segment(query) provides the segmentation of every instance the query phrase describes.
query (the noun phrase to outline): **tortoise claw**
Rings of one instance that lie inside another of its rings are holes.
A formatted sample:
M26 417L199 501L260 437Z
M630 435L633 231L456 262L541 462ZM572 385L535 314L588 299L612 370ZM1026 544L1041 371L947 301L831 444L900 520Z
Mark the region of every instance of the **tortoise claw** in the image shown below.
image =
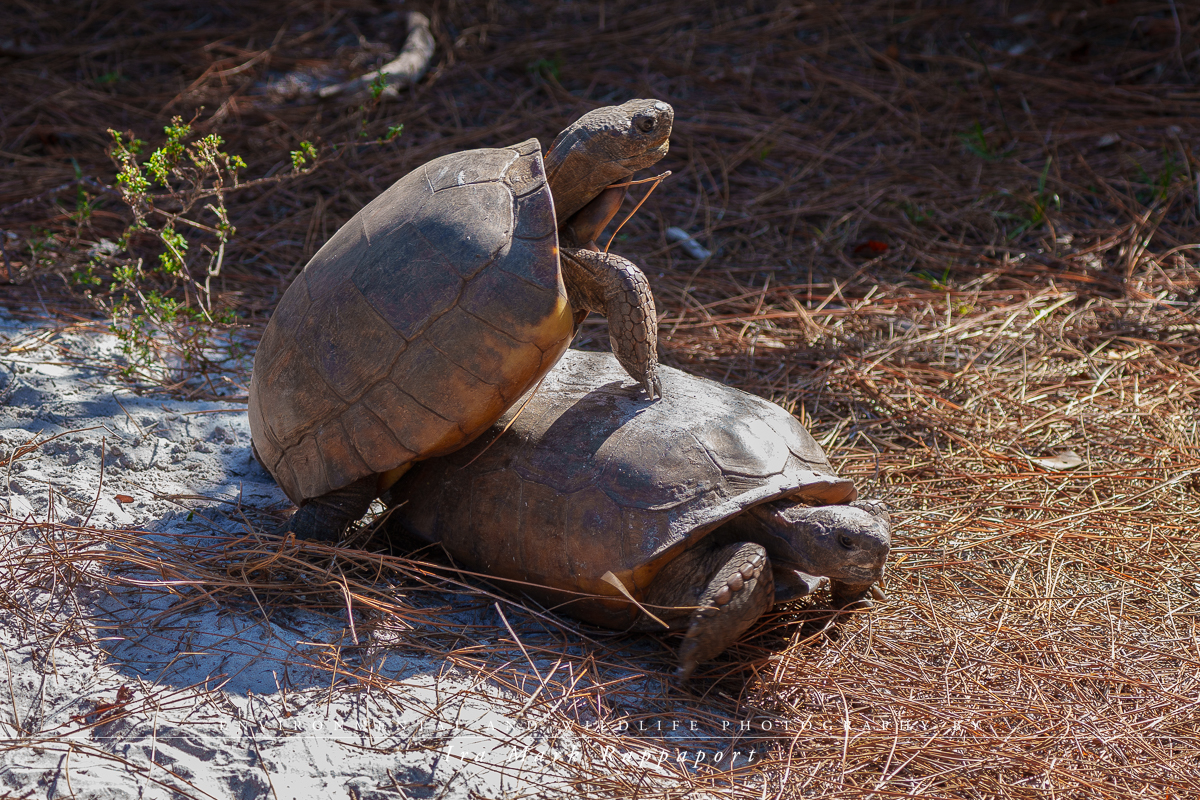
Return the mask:
M641 382L644 389L647 395L648 399L653 400L661 399L662 395L662 388L661 379L658 373L657 364L652 364L651 369Z

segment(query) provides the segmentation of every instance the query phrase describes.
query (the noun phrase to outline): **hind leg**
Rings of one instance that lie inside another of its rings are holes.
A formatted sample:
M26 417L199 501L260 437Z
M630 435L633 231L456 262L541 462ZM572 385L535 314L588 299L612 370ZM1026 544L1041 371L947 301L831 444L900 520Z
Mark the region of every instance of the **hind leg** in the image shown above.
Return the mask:
M299 539L336 543L340 541L348 527L364 515L378 494L378 476L371 475L349 485L304 502L290 519L278 527L274 533L283 536L291 531Z

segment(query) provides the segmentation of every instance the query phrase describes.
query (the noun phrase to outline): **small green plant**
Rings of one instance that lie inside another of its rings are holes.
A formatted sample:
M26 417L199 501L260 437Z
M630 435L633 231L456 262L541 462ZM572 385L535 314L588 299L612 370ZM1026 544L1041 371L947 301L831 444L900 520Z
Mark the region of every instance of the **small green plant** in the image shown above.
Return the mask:
M72 273L71 279L72 283L78 286L89 287L99 287L103 282L101 277L96 271L97 267L102 265L96 259L92 259L87 264L85 268L76 270Z
M1186 171L1182 169L1171 151L1163 148L1162 152L1163 164L1157 175L1153 176L1139 163L1134 162L1140 178L1139 182L1144 188L1135 193L1136 200L1143 205L1148 206L1165 202L1176 179L1182 175L1186 175Z
M49 230L37 227L32 227L27 243L30 250L30 261L35 266L46 267L52 265L59 242L57 236Z
M386 143L392 141L400 136L404 128L404 124L400 124L396 125L389 125L385 134L380 140L381 143Z
M110 154L117 166L117 185L134 218L120 239L110 265L112 280L108 293L111 327L129 361L126 372L144 371L163 361L158 349L164 344L174 345L185 363L192 364L201 358L215 320L210 281L221 273L226 245L235 232L229 218L224 196L239 186L239 171L247 166L243 160L222 150L223 141L216 133L194 139L191 124L176 116L164 129L167 140L143 161L138 160L147 144L136 137L113 130ZM146 241L157 241L159 252L151 267L138 253L146 249ZM95 280L95 259L84 274L75 277L81 283ZM192 275L193 262L203 259L203 283ZM171 291L183 286L185 300L171 296ZM196 240L194 248L182 229L187 229ZM160 194L151 193L156 186L166 190Z
M369 87L372 99L377 101L381 96L387 87L387 83L386 78L382 72L377 72Z
M176 116L163 130L166 140L147 154L148 144L132 134L109 130L112 141L109 153L116 166L116 187L133 218L117 242L103 242L90 252L87 264L73 273L72 282L83 287L110 314L110 326L128 360L127 375L182 377L163 373L169 354L178 359L177 368L185 372L202 371L207 364L212 334L237 320L233 310L215 301L212 282L221 274L227 246L236 233L227 204L227 195L246 186L239 175L247 166L240 156L226 152L222 138L215 133L199 136L193 132L193 123ZM316 167L317 149L308 141L291 153L294 174L305 174Z
M989 161L998 161L1003 159L1006 154L995 150L989 142L980 122L976 121L971 129L965 133L959 134L959 138L965 149L972 154Z
M317 149L310 141L303 141L297 150L290 151L291 162L294 170L299 171L303 169L309 160L315 160L317 157Z
M560 77L561 69L566 62L560 53L551 59L541 58L528 64L527 69L531 74L540 76L544 78L551 78L558 82Z
M1011 241L1031 229L1041 226L1046 220L1046 213L1052 205L1056 210L1061 210L1061 201L1057 193L1047 190L1046 183L1053 158L1048 157L1039 178L1036 193L1029 199L1017 199L1022 207L1021 213L1015 213L999 211L993 213L995 217L1002 220L1012 220L1018 223L1007 235L1007 239Z
M933 289L937 291L950 291L951 289L949 282L950 278L950 269L946 267L940 277L926 270L922 270L912 273L914 277L926 283Z
M380 111L382 107L385 93L388 89L387 76L377 71L368 86L367 96L358 108L358 117L357 136L358 144L377 144L392 140L399 132L389 138L382 136L371 139L371 128L379 129L376 124L379 120L373 119ZM387 126L389 136L395 128L404 126Z
M75 198L75 206L74 210L62 209L65 214L76 226L75 238L78 239L91 219L96 208L99 204L101 198L90 196L84 187L84 176L80 166L75 158L70 158L75 172L75 177L78 183Z
M921 224L931 219L933 215L917 205L905 202L900 208L912 224Z

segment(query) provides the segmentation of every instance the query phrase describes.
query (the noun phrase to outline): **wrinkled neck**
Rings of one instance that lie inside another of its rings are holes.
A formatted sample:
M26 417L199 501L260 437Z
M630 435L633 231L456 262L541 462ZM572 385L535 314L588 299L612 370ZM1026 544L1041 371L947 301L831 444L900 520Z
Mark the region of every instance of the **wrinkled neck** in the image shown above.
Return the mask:
M554 203L556 220L560 226L599 195L603 190L612 184L625 181L632 175L632 171L618 163L599 159L593 149L588 149L574 136L560 138L547 154L544 160L548 184Z

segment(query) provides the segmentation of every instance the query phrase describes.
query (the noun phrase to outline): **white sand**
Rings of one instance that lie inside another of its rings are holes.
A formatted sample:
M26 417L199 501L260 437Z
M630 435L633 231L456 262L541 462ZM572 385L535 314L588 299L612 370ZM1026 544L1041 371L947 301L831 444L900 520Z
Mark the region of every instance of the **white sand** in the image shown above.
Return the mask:
M100 542L87 528L144 530L164 548L199 544L220 550L212 532L242 535L250 529L242 514L286 506L283 494L249 455L249 432L242 402L186 402L158 392L135 392L111 376L116 340L104 334L60 332L0 315L0 462L31 442L0 481L0 554L6 610L0 622L6 680L0 690L0 794L39 797L165 798L182 796L227 798L608 796L603 775L586 793L569 787L583 775L608 763L648 787L671 779L670 758L695 757L696 750L651 747L631 736L627 746L580 756L579 726L619 722L621 710L607 694L580 701L581 689L606 681L671 711L659 685L641 686L639 676L592 664L589 674L566 675L580 664L530 652L536 673L505 633L494 607L472 600L464 610L447 607L447 621L463 626L482 620L502 633L479 652L495 664L495 679L409 644L397 632L371 634L365 648L352 648L344 610L327 614L297 609L192 602L196 595L148 575L144 588L88 580L67 587L65 577L19 571L52 562L52 548ZM313 664L332 655L380 677L371 685ZM122 699L109 721L81 716ZM231 378L213 385L232 396L246 391ZM630 765L648 754L669 760L660 767ZM665 655L642 638L650 662Z

